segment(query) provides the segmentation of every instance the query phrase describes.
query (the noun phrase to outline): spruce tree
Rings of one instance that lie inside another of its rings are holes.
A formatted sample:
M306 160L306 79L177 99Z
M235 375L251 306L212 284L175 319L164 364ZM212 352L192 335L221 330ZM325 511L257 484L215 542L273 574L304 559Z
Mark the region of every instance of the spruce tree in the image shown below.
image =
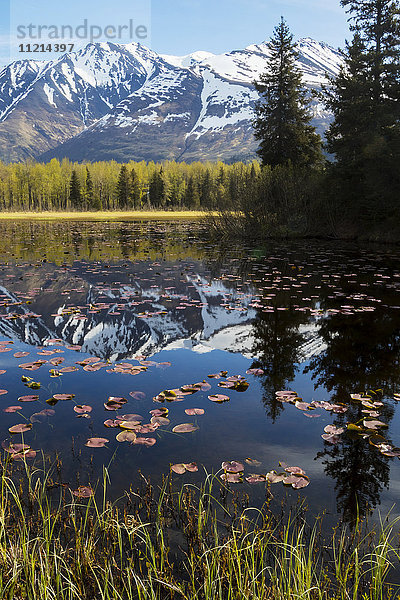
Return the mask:
M310 123L312 116L309 110L309 103L306 92L302 87L302 80L301 73L296 64L297 54L293 38L286 23L282 18L268 44L268 48L270 52L266 70L255 83L256 88L260 95L260 99L256 104L256 118L254 122L255 134L256 139L260 141L258 152L263 165L277 166L290 164L294 167L312 167L320 165L322 161L320 138Z
M93 183L90 172L88 167L86 167L85 193L85 201L87 209L92 210L98 210L101 208L95 203L94 192L94 188Z
M140 187L139 178L134 167L133 169L132 167L130 175L130 203L133 208L137 209L141 207L141 191Z
M155 171L150 179L149 186L149 198L150 202L153 207L160 207L164 205L165 197L165 184L163 175L163 171L162 166L159 171Z
M69 199L71 207L78 209L80 209L82 204L82 200L81 191L80 185L76 170L74 169L71 176L69 190Z
M130 199L130 180L128 170L126 165L121 165L120 171L117 183L116 191L117 197L117 202L118 208L123 209L128 208Z
M340 0L350 14L350 25L354 35L352 42L347 44L344 53L344 65L337 77L331 80L331 89L326 90L326 104L334 115L334 121L327 133L327 148L334 156L336 162L332 169L335 180L339 203L347 207L348 214L368 222L379 221L396 216L398 209L397 197L400 192L399 164L400 160L400 4L392 0Z
M187 185L185 197L185 204L187 208L192 209L198 209L200 204L200 199L198 187L192 175L191 177L190 175Z

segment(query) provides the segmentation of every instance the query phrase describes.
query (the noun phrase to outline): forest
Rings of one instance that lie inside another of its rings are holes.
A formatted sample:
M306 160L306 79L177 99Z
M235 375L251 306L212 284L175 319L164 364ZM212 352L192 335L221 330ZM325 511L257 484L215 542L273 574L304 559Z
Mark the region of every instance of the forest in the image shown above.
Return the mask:
M53 159L47 164L32 162L8 164L0 164L0 205L2 210L32 211L99 210L139 210L144 208L167 209L223 209L237 204L239 200L261 175L261 168L257 160L250 164L238 163L227 165L220 163L187 163L165 162L161 164L140 162L136 163L132 162L122 165L114 161L85 164L73 163L66 159L60 161Z

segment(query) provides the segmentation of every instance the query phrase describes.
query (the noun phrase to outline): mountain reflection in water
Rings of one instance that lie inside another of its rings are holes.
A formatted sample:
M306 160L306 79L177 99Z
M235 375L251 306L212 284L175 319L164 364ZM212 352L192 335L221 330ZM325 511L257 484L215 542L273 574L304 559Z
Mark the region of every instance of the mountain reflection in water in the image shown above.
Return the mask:
M223 370L242 375L250 368L262 369L263 375L249 376L250 387L238 401L215 407L204 395L205 416L199 423L200 431L185 440L187 457L217 471L221 460L262 456L260 473L269 471L289 455L310 473L311 485L305 490L287 492L294 498L304 494L316 510L323 508L329 493L336 494L337 510L348 521L379 504L384 493L384 506L390 505L400 475L396 457L385 456L365 437L344 434L334 445L320 438L327 423L339 427L360 423L367 417L362 403L352 401L351 394L382 388L384 403L378 418L390 427L382 434L393 447L400 445L393 423L397 420L395 394L399 392L400 318L400 254L389 248L371 248L305 242L271 243L263 247L238 244L220 245L209 239L203 227L192 223L30 223L0 224L1 278L0 297L0 339L14 341L14 351L45 346L48 339L60 339L64 345L111 364L124 360L134 360L138 356L171 362L170 374L140 375L128 384L138 390L146 388L147 399L140 412L154 408L151 398L164 388L155 388L156 383L171 388L207 378L208 374ZM329 414L320 409L321 417L306 419L300 410L277 399L277 390L294 389L305 402L322 399L348 408L341 414ZM166 434L158 444L164 448L150 460L143 454L137 459L156 473L159 459L158 473L180 458L178 440ZM2 380L10 395L20 396L18 359L13 364L6 354L7 371ZM91 395L81 371L65 375L69 386ZM129 447L115 444L121 458L116 458L116 472L130 461ZM127 378L113 379L114 396L126 396ZM111 374L91 374L105 394ZM104 436L102 413L87 426ZM54 448L51 431L43 429L41 438L48 441L48 453ZM64 422L66 448L76 426ZM326 496L319 498L316 482L326 484ZM6 435L13 415L5 415L3 439ZM272 490L279 498L286 490L275 485ZM96 455L93 469L100 468L104 461ZM264 492L254 486L251 493L261 498ZM90 436L79 423L81 439ZM4 407L11 401L1 396ZM193 381L181 379L191 373Z

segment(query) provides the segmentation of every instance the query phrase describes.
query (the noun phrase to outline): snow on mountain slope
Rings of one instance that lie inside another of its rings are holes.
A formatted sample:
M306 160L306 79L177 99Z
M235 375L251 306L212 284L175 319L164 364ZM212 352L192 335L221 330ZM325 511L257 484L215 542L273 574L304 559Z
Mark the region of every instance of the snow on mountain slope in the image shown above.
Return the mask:
M174 159L229 159L233 155L246 158L254 154L255 144L251 125L257 96L253 83L265 69L269 50L266 42L219 55L200 51L181 57L158 54L136 43L125 45L108 42L89 44L77 52L64 55L54 62L17 61L5 68L0 74L0 159L11 160L39 156L44 159L66 156L78 160L90 159L129 158L151 160ZM298 63L303 73L304 85L309 88L319 88L326 80L326 74L332 75L338 71L342 59L340 53L325 44L306 38L298 42L299 59ZM330 115L313 99L314 124L321 133L327 127Z
M203 51L197 51L190 54L182 56L166 55L160 55L163 60L173 66L181 68L186 68L193 67L197 64L211 57L215 56L214 54L209 52Z
M34 82L49 65L46 61L22 60L11 63L0 72L0 121L4 118L8 112L16 102L26 95L30 87Z
M193 134L199 138L206 131L215 131L222 130L228 125L237 125L241 122L251 121L254 115L253 111L253 107L258 95L255 89L245 86L231 83L223 79L213 71L208 69L202 69L203 85L201 100L202 107L197 121L189 135Z

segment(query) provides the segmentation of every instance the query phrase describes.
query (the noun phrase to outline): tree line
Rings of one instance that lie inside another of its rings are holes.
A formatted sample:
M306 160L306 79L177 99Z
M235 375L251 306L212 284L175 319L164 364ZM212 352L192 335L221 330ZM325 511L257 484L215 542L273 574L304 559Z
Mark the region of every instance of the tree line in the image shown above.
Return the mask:
M61 160L53 159L47 164L32 162L8 164L0 163L0 206L2 210L17 210L32 211L53 210L57 211L70 210L96 210L185 209L192 210L219 209L237 205L239 198L251 194L254 188L254 184L262 170L257 160L250 164L238 163L227 165L221 162L205 163L198 162L189 164L171 161L160 164L152 162L128 163L122 165L114 161L108 161L84 164L74 163L66 159Z

